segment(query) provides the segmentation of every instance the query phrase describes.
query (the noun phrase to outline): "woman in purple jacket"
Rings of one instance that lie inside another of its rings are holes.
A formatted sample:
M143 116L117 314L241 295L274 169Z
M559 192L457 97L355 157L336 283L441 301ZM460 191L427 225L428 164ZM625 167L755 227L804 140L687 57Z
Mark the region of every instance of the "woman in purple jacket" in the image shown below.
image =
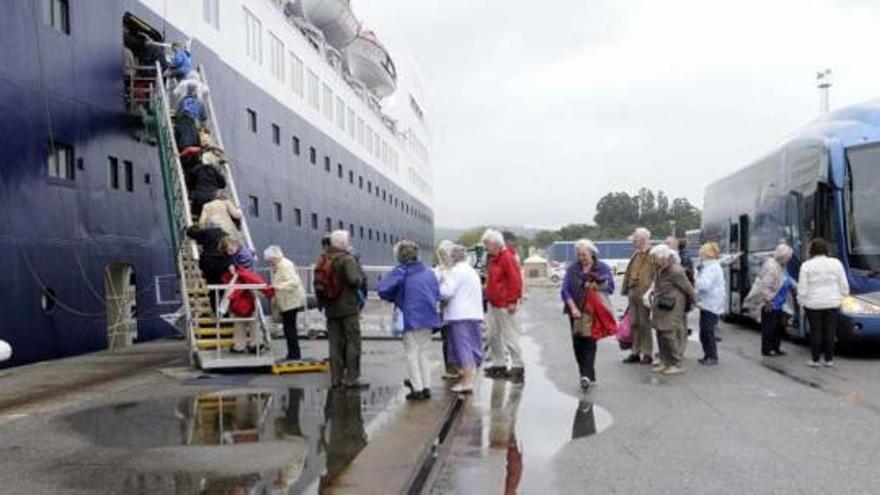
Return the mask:
M580 384L582 389L586 390L596 382L595 370L596 342L592 337L579 335L575 330L575 322L584 317L587 291L598 290L610 295L614 290L614 284L613 273L608 265L598 260L598 250L591 240L582 239L575 242L575 249L577 260L568 267L561 287L561 297L564 303L564 313L568 315L572 332L573 348L580 374Z
M439 328L441 323L438 308L440 298L439 283L433 271L426 265L419 261L419 249L416 243L409 241L402 241L395 246L395 256L399 264L379 282L378 295L385 301L393 302L400 316L395 323L395 331L401 332L407 357L410 380L405 383L413 389L407 396L407 400L426 400L430 398L431 361L429 354L429 345L434 331Z

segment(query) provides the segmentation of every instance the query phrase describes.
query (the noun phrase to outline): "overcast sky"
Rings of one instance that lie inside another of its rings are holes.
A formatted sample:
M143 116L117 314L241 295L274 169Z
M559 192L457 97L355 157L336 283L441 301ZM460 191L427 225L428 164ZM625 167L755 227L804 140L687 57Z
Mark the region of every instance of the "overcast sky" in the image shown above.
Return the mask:
M433 154L436 224L446 227L485 224L549 226L592 221L596 201L608 191L633 191L642 185L665 190L671 197L685 196L701 208L704 186L754 160L819 113L815 71L829 66L834 72L831 109L880 96L880 2L865 0L543 0L354 0L356 14L396 51L409 53L419 64L428 94L426 105L434 131Z

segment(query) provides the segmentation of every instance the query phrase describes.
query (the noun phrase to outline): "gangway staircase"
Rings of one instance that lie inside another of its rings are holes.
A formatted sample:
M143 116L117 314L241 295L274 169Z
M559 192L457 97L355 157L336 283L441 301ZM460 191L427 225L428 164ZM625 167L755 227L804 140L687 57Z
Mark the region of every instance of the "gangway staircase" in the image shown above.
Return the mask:
M193 217L183 170L171 120L170 95L158 64L151 71L149 101L143 101L147 126L156 134L168 217L171 233L171 246L174 253L182 303L183 325L190 352L191 364L202 369L266 368L277 364L273 354L269 325L261 305L257 303L254 318L232 318L214 313L208 297L218 297L227 286L208 286L199 269L199 252L196 242L186 236L186 231L199 220ZM231 353L235 323L249 323L262 336L256 353ZM207 120L206 127L220 149L224 149L211 95L207 94L204 99ZM226 179L228 192L232 202L241 205L229 163L224 161L220 166ZM240 224L242 241L250 250L255 247L244 215ZM204 69L199 67L198 79L207 86ZM257 290L258 286L235 286L241 290Z

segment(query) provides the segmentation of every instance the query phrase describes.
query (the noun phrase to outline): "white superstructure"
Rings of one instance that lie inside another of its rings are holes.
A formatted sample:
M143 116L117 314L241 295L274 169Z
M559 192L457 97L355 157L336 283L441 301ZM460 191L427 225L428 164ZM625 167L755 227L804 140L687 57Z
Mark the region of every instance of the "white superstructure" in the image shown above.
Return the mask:
M380 98L386 95L369 90L366 81L358 81L345 66L343 53L324 41L326 37L319 28L293 16L295 3L276 0L141 0L145 5L189 36L205 45L232 68L361 159L385 175L397 185L430 207L433 203L433 173L430 158L430 134L425 123L424 106L419 94L395 95L413 101L408 107L413 116L398 112L395 119L383 113ZM402 70L397 81L405 81L409 74ZM419 126L407 127L401 124L419 122Z

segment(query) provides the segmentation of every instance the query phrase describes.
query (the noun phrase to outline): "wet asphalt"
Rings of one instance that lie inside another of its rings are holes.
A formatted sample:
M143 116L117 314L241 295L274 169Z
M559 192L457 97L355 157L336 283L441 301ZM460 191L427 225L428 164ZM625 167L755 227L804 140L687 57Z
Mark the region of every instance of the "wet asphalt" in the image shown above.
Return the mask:
M515 494L618 493L719 493L878 493L880 486L880 354L875 348L837 359L836 369L808 369L808 350L803 344L785 343L786 357L761 358L759 331L745 326L721 323L720 366L704 367L695 362L703 354L694 334L687 350L686 374L662 378L645 366L621 364L618 345L612 338L600 342L597 361L598 384L586 393L579 390L569 331L554 289L533 288L519 318L528 373L524 386L485 378L467 405L431 493Z

